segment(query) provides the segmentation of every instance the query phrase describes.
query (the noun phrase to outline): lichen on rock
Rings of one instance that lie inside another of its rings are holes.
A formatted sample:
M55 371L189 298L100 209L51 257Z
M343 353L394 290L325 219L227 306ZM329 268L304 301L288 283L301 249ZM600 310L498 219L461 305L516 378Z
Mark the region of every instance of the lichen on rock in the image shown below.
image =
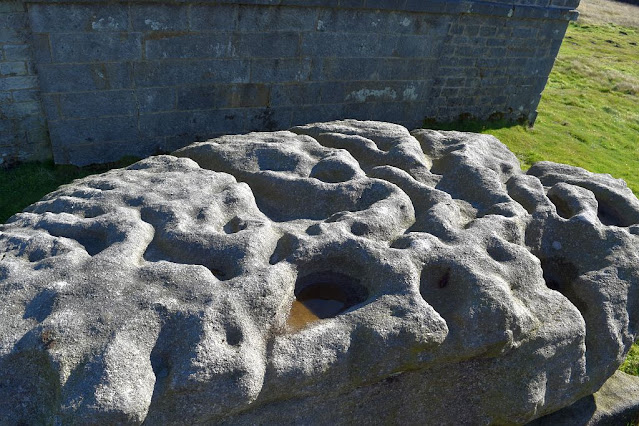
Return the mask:
M53 192L0 226L0 409L8 422L103 424L294 423L311 424L382 423L521 424L559 409L595 392L619 366L636 336L639 320L639 202L622 181L569 166L543 162L523 173L515 156L493 136L406 128L387 123L348 120L304 125L280 132L227 136L191 145L168 156L150 157L131 166L78 180Z

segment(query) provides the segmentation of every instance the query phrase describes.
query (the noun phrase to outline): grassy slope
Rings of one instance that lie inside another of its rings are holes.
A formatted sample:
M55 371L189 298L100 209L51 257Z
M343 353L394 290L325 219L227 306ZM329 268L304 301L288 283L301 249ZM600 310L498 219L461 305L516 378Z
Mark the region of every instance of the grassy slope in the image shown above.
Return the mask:
M103 172L114 167L123 167L134 162L134 158L125 158L119 162L103 165L80 168L73 166L56 166L52 163L26 163L7 170L0 170L0 223L3 223L12 215L38 200L61 185L91 174Z
M639 102L639 29L609 25L571 24L538 108L539 115L534 128L530 129L521 126L484 131L494 135L504 142L521 160L525 168L542 159L579 166L594 172L609 173L615 177L624 179L635 194L639 194Z
M639 376L639 344L632 345L632 347L624 363L619 369L631 375Z
M9 170L0 170L0 205L0 223L5 222L8 217L21 210L28 205L39 200L44 195L54 190L60 185L67 183L73 179L83 177L92 172L69 166L64 167L56 166L51 163L28 163Z

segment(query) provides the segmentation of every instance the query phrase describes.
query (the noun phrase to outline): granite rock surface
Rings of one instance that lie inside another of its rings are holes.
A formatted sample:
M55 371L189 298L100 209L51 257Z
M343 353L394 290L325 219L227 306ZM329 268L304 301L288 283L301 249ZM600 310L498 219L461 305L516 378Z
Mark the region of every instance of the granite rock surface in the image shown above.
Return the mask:
M58 189L0 226L0 411L7 424L349 424L522 424L569 405L599 389L621 364L639 329L639 202L622 181L569 166L543 162L522 173L517 158L493 136L408 129L393 124L349 120L296 127L288 131L227 136L191 145L168 156L150 157L129 167L81 179Z
M573 404L560 410L537 419L526 426L613 426L637 424L639 420L639 377L627 374L622 371L617 370L603 385L598 391L579 400Z

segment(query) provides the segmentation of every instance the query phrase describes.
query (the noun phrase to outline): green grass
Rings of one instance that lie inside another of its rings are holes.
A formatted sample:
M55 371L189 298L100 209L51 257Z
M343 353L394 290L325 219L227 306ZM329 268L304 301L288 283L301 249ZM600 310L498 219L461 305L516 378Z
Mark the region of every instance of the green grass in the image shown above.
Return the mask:
M125 158L119 162L103 165L80 168L79 167L54 165L53 162L41 163L24 163L7 170L0 170L0 218L0 223L4 223L10 216L42 198L46 194L54 190L59 186L88 175L103 172L114 167L122 167L130 164L137 160L130 158Z
M623 371L628 374L639 376L639 345L635 344L632 347L627 356L625 361L619 369Z

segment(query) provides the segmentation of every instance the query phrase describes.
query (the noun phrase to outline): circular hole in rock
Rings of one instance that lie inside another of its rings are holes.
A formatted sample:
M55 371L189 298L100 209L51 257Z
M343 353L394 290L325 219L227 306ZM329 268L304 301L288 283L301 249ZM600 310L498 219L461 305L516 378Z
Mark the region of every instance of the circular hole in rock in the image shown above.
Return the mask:
M368 290L355 279L344 274L328 271L309 274L296 281L295 297L288 319L288 328L297 331L318 320L337 316L352 307L365 301L368 297Z
M370 230L368 224L361 222L356 222L351 225L351 231L354 235L358 236L362 236L370 232Z

